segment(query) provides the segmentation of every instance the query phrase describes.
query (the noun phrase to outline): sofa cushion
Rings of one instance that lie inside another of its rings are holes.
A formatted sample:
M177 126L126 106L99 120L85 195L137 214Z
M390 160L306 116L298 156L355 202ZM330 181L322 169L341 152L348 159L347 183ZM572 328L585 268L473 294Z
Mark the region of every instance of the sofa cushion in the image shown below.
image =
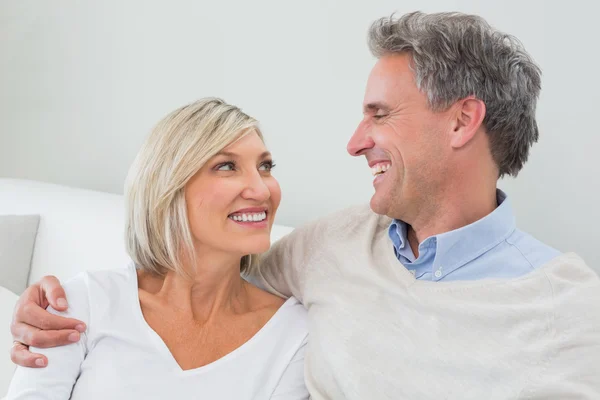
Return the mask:
M29 283L35 282L45 275L54 275L62 280L70 278L82 271L126 267L129 261L124 244L124 213L122 196L33 181L5 179L0 179L0 214L37 214L41 216L31 267Z
M15 370L15 366L11 361L8 355L13 342L12 337L10 333L9 326L11 320L14 307L18 298L13 292L1 286L0 287L0 399L7 394L8 390L9 384Z
M27 286L33 252L40 218L39 215L0 215L0 285L8 289L17 294L21 294Z

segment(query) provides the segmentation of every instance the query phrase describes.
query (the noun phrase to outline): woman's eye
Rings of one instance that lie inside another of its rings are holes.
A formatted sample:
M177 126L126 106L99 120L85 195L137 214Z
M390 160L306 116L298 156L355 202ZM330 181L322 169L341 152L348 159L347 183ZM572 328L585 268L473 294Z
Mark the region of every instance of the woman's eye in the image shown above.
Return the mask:
M235 169L235 164L232 162L227 162L218 165L217 168L218 171L234 171Z
M259 166L259 170L262 171L271 171L275 166L275 164L271 161L266 161L268 162L264 162Z

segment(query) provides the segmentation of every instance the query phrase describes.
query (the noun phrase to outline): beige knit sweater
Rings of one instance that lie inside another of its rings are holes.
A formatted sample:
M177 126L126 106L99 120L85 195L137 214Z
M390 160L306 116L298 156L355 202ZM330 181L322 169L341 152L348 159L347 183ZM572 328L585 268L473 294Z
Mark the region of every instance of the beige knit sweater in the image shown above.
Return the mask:
M528 275L516 279L457 282L440 282L418 281L396 260L387 232L390 219L376 215L365 206L343 211L297 230L274 245L258 269L250 271L250 279L285 296L294 295L308 308L310 337L306 358L306 382L313 399L437 399L483 400L500 399L600 399L600 278L575 254L562 255Z

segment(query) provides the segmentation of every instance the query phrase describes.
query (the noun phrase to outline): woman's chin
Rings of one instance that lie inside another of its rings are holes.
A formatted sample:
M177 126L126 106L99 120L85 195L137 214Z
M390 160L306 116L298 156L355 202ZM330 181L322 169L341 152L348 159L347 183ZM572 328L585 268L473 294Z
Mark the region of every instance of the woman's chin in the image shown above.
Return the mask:
M270 237L265 238L253 238L252 240L248 240L249 243L244 243L244 244L240 250L242 254L258 254L263 253L269 250L271 244L270 241Z

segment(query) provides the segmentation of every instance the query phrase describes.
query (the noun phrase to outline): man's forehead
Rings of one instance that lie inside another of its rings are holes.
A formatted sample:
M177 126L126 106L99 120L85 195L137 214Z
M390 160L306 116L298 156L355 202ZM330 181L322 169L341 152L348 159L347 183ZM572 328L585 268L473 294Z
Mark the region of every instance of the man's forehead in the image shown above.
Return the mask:
M390 109L399 99L402 88L397 79L393 79L393 76L379 75L372 75L369 79L367 84L363 101L363 107L364 111L374 111L380 109Z
M393 108L396 103L400 102L402 98L408 95L413 91L418 91L415 81L413 72L410 66L410 59L408 55L395 55L382 57L374 66L369 76L366 87L365 94L363 101L363 107L365 111L372 110L375 108Z

